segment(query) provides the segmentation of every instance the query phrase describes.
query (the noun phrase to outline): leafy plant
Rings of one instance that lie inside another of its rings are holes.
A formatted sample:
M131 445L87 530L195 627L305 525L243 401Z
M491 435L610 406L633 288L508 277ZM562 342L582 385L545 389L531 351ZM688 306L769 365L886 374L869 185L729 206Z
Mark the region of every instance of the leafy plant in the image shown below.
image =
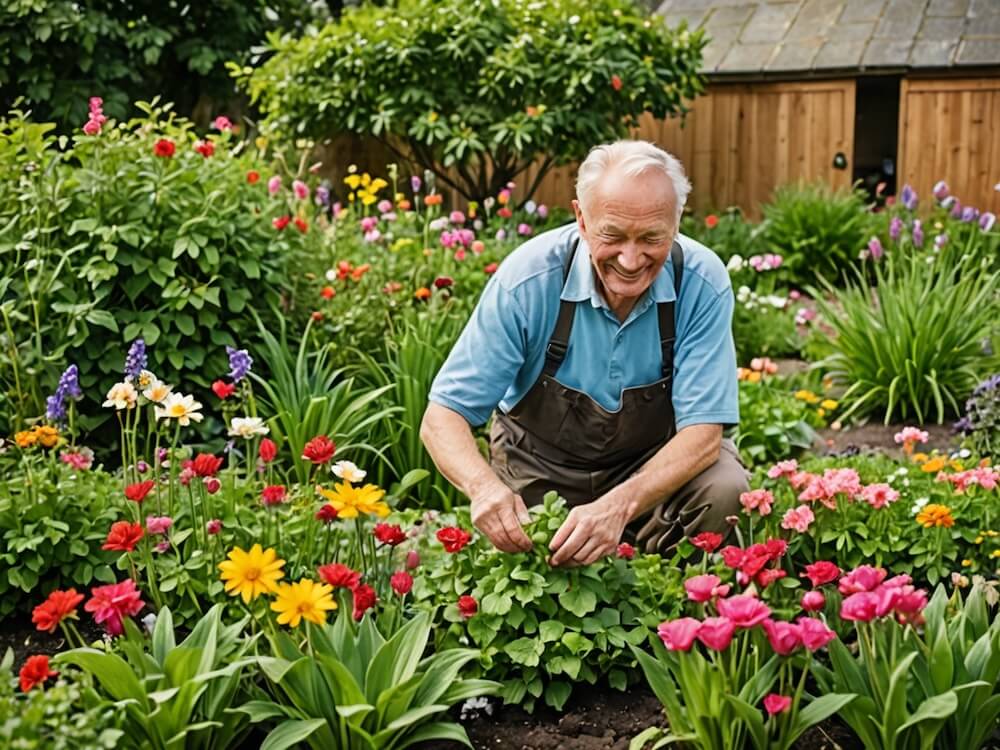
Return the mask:
M750 465L775 461L794 456L811 447L816 437L815 428L822 425L804 401L795 398L791 392L762 380L755 382L744 380L739 383L740 424L735 428L733 439L743 458Z
M977 454L988 456L1000 456L1000 372L990 377L978 384L965 404L965 414L956 424L956 428L961 430L967 442Z
M473 201L494 195L539 158L543 160L525 195L529 197L550 166L582 158L591 144L623 138L646 110L661 118L685 111L684 101L700 94L704 85L697 71L705 42L702 31L673 30L629 0L567 0L530 5L510 0L472 5L456 0L429 6L420 0L407 0L384 7L366 4L346 12L341 20L300 37L268 35L268 58L255 68L230 65L232 73L267 117L265 126L296 137L306 134L319 139L346 132L374 137L395 152L433 170L441 182Z

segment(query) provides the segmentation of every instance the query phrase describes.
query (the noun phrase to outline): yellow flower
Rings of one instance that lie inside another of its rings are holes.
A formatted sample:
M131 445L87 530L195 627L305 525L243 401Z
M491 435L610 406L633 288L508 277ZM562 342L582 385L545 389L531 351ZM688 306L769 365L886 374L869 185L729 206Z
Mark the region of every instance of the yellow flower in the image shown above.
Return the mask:
M356 174L352 174L344 178L344 182L353 190L355 190L360 186L361 182L361 178Z
M371 183L369 187L369 192L376 193L388 186L388 182L382 178L375 178Z
M58 430L54 427L47 425L35 426L34 433L39 444L46 448L51 448L57 444L59 436Z
M34 446L37 442L37 433L32 429L31 431L25 431L17 432L14 437L15 441L19 448L26 449Z
M995 550L991 553L991 557L996 558L1000 557L1000 549L996 550Z
M142 370L137 379L137 385L141 388L145 389L155 383L159 382L158 378L151 372L147 370Z
M163 403L172 390L171 386L157 380L148 384L142 395L149 401L155 403Z
M835 410L838 406L838 402L834 400L830 399L826 399L821 402L821 407L827 410Z
M826 415L826 410L823 408L818 408L817 411L817 415L822 418Z
M949 506L938 504L928 504L916 515L916 521L926 528L939 527L951 527L955 524Z
M919 452L921 453L916 453L912 455L912 460L917 463L921 463L925 462L929 460L929 456L925 453Z
M154 414L156 419L177 419L180 426L188 426L191 421L200 422L204 415L200 413L202 405L191 396L173 392L168 395L160 406L154 407Z
M946 464L946 460L942 457L938 456L922 464L920 468L923 473L934 473L942 470Z
M971 560L969 559L963 559L960 564L964 567L969 567L973 564Z
M983 536L977 536L974 541L974 544L978 545L983 543L984 539Z
M796 392L794 396L796 399L805 401L809 404L815 404L821 401L820 397L811 391L802 389Z
M238 547L233 548L225 561L219 563L218 567L222 572L220 577L225 583L225 590L232 595L240 594L247 604L261 594L277 592L277 581L284 577L283 566L286 562L278 558L274 549L262 550L261 544L255 544L248 552Z
M318 583L308 579L303 579L296 583L290 584L280 584L277 588L275 601L271 603L271 609L279 614L276 621L280 624L286 624L293 628L297 628L302 619L318 624L326 623L327 611L336 609L337 605L332 596L333 587L324 583Z
M963 471L964 468L960 461L956 460L952 460L949 465L952 470L958 472Z
M385 492L372 483L359 488L354 487L348 482L343 482L335 485L333 490L319 488L320 494L331 502L340 518L357 518L360 513L377 515L382 518L389 514L389 508L382 500Z

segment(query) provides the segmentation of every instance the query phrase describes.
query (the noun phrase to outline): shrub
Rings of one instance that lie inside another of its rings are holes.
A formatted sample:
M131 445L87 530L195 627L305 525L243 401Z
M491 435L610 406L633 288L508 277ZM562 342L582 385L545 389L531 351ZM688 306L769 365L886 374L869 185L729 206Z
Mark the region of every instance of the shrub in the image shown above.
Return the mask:
M739 385L740 424L735 428L733 439L744 461L749 465L775 461L794 456L811 447L817 436L814 428L822 427L826 422L811 409L806 399L798 398L790 391L762 380L752 381L742 380Z
M965 415L956 425L963 433L975 452L987 456L1000 456L1000 374L995 374L977 385L972 394L965 404Z
M435 171L441 181L472 200L492 196L539 158L543 159L535 185L550 166L582 158L592 145L625 136L646 110L661 118L686 110L683 101L701 93L704 84L697 73L705 40L701 31L670 30L660 16L649 16L630 0L560 0L542 3L503 0L484 2L405 0L382 8L368 3L346 12L342 20L299 38L274 34L268 36L270 57L256 68L231 65L240 85L267 116L265 126L290 136L308 135L319 139L346 132L373 137Z

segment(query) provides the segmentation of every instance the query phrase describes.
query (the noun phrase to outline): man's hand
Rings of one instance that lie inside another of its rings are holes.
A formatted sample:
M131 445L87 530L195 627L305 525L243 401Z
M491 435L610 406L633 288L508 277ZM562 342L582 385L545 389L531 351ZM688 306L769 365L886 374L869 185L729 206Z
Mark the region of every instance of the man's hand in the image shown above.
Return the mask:
M533 544L521 527L531 519L522 498L499 481L482 495L472 498L471 507L471 516L474 526L491 540L496 548L504 552L513 553L531 551Z
M627 505L612 491L595 501L573 508L551 541L550 549L553 553L549 563L554 566L568 565L579 566L592 564L602 557L614 553L629 519Z

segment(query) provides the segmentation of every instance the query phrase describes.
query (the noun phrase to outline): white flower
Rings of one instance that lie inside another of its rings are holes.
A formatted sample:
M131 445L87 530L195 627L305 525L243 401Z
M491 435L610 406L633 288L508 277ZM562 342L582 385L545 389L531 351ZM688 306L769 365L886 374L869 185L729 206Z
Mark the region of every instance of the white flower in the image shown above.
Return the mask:
M129 409L135 407L138 397L138 393L133 385L127 381L123 381L114 385L107 394L106 401L102 403L104 407L113 407L117 410Z
M180 426L188 426L191 421L200 422L204 416L199 412L203 405L194 400L193 396L172 392L167 397L161 405L154 407L154 414L156 419L177 419Z
M911 514L916 515L927 505L929 501L929 497L922 497L915 500L914 504L911 509Z
M737 271L742 269L744 265L744 261L742 257L738 254L734 254L729 260L726 267L729 272Z
M230 428L228 434L231 437L238 437L246 439L250 439L258 435L263 436L269 434L269 427L265 424L263 419L258 417L234 417L231 422Z
M326 271L325 276L326 280L332 282L337 281L338 277L337 270L335 269L330 269Z
M142 394L149 401L155 403L162 403L172 391L172 386L166 384L158 380L154 380L146 387Z
M141 388L146 388L152 384L159 381L156 375L147 370L142 370L137 379L137 385Z
M959 451L958 456L963 459L971 456L971 452L968 448L964 448Z
M349 461L342 460L334 463L331 467L331 471L337 476L347 482L354 483L360 482L366 477L366 471L359 469L356 465Z

